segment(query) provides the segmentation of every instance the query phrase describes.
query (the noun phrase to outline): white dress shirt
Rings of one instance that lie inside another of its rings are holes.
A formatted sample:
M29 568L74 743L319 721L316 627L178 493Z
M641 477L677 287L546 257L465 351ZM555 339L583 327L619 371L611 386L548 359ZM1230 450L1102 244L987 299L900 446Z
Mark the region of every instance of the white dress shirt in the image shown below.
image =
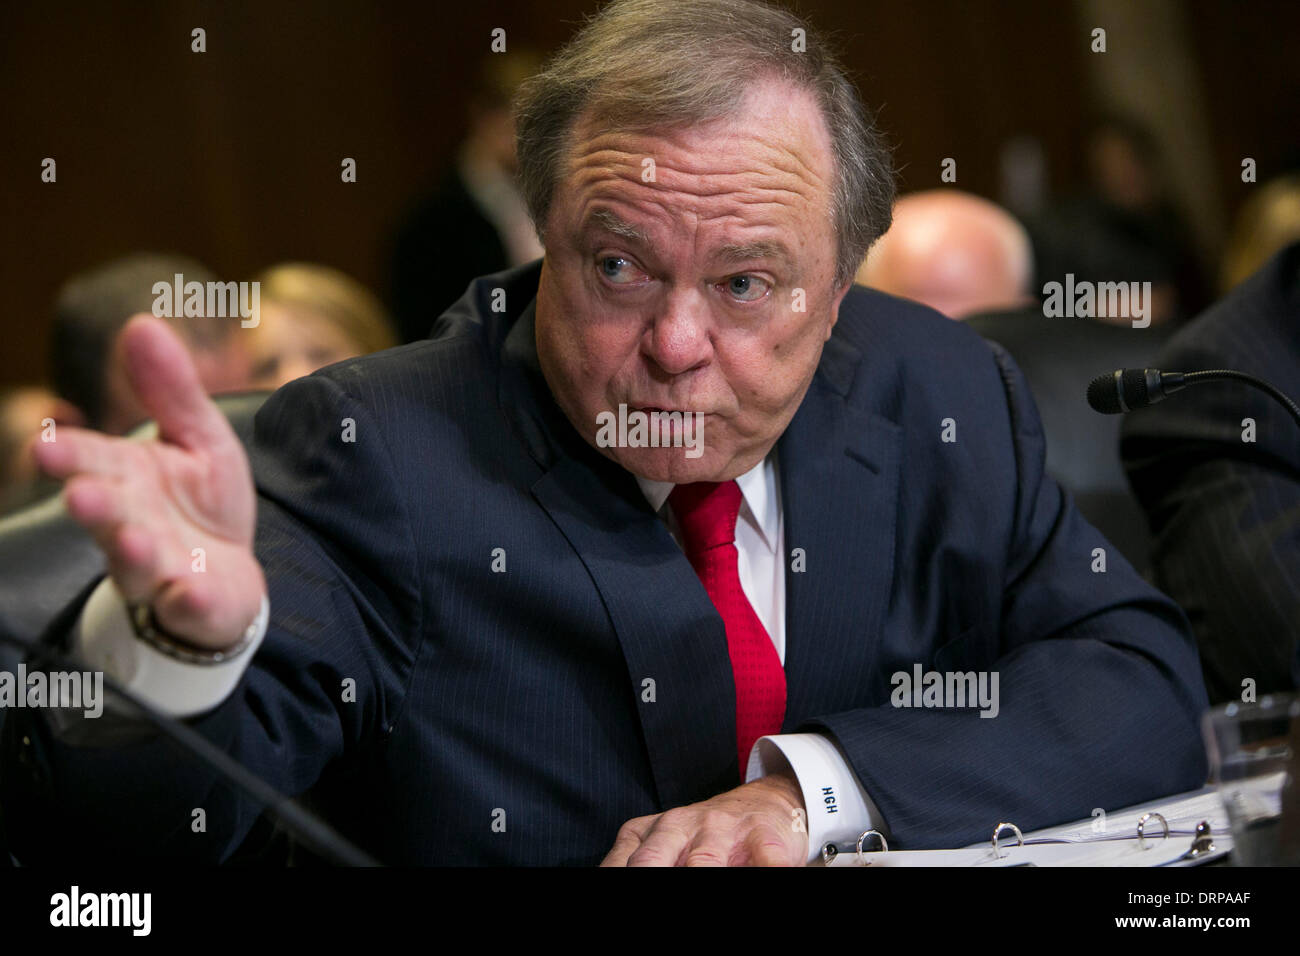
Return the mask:
M759 739L750 753L746 776L747 782L787 768L797 777L807 810L806 826L809 838L809 863L817 860L826 842L854 843L863 831L874 828L888 835L880 814L835 743L822 733L767 735ZM775 448L762 462L736 479L743 496L735 533L739 577L743 592L771 638L783 666L786 652L785 613L785 540ZM637 481L650 506L664 519L677 544L681 545L676 519L666 502L675 485L637 477Z
M105 577L92 594L77 624L73 648L91 668L103 671L159 710L179 718L193 717L217 706L233 691L265 635L269 614L265 598L252 646L232 660L216 665L197 665L170 658L134 636L122 597L111 579ZM792 826L806 825L809 838L809 863L817 859L825 842L852 843L864 829L885 829L879 813L832 739L819 733L770 735L759 739L750 754L746 782L789 768L798 780L807 810L806 820L792 820ZM783 665L785 657L785 596L784 527L774 450L762 463L736 479L743 497L736 528L739 575L742 589L772 639ZM680 545L675 518L666 503L674 484L637 479L642 491Z

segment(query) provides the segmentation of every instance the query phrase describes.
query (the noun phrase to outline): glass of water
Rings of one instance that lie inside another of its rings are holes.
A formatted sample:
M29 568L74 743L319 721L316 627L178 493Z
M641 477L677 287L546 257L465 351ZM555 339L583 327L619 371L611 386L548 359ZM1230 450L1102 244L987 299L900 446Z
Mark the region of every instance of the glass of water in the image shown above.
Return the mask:
M1226 808L1233 836L1232 860L1236 865L1253 866L1300 865L1300 784L1297 780L1300 756L1300 695L1267 695L1255 703L1231 703L1210 709L1203 717L1202 728L1208 753L1212 782L1217 788Z

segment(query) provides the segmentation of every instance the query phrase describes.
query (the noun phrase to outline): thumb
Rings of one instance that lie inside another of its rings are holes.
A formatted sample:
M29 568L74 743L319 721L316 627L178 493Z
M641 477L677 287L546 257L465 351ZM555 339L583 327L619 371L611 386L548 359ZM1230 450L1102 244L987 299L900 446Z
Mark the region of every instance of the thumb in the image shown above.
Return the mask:
M143 407L157 421L161 439L189 449L214 446L230 438L230 429L224 417L206 395L187 347L176 332L164 321L143 313L131 318L120 333L117 344L131 387Z

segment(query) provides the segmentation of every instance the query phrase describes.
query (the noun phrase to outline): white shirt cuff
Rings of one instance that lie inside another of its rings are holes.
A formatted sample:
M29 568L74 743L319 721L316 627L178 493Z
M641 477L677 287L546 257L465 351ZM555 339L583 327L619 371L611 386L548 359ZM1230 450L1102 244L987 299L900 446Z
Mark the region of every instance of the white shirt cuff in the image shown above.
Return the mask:
M885 824L878 810L834 742L827 736L815 733L803 733L760 737L751 751L746 774L746 782L788 769L795 775L802 792L807 813L810 863L820 859L825 843L853 844L864 831L875 829L887 835Z
M216 707L234 690L265 635L269 618L269 603L265 595L255 623L256 633L248 648L230 660L212 665L187 663L167 656L135 636L123 598L111 578L104 578L92 593L76 626L72 650L92 669L104 672L130 692L164 713L179 718L192 717Z

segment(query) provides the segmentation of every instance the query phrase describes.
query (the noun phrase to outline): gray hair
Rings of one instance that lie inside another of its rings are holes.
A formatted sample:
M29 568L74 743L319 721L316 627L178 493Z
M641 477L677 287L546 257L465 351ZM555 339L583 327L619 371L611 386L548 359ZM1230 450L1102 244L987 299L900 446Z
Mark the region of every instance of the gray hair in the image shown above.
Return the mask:
M895 187L889 152L845 72L822 34L789 11L750 0L615 0L602 9L551 60L544 71L523 83L515 102L520 185L538 233L542 237L575 119L584 112L618 130L645 130L706 121L732 115L756 79L774 75L810 92L820 105L832 145L835 170L830 203L837 240L836 285L851 280L869 247L889 227ZM796 37L803 37L805 50L795 52Z

